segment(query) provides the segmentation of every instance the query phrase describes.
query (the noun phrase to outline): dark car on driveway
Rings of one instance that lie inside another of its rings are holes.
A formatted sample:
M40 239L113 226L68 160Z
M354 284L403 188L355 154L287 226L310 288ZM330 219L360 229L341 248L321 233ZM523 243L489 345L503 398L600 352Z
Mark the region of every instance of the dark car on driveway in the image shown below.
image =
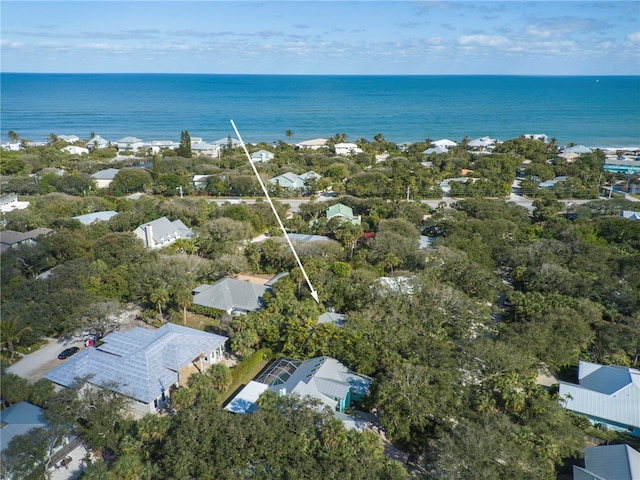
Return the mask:
M69 358L80 350L79 347L71 347L64 350L58 355L58 359L63 360Z

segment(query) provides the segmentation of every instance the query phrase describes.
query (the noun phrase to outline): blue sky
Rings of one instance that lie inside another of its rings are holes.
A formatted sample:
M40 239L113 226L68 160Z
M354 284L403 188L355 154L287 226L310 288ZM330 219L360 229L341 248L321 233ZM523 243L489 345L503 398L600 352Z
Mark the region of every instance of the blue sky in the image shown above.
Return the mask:
M578 2L546 1L480 1L472 2L450 1L231 1L160 2L152 1L3 1L1 5L1 70L5 72L99 72L301 74L480 74L575 75L640 74L640 1Z

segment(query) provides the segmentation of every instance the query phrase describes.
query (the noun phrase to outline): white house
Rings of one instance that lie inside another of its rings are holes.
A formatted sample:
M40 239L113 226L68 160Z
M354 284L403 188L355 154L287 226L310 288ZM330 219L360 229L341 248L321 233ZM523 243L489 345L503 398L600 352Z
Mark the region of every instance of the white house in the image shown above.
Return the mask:
M352 143L336 143L334 147L336 155L347 156L353 154L362 153L362 151L356 144Z
M22 143L20 142L5 142L7 143L2 143L2 149L6 151L18 151L22 149Z
M121 139L116 142L116 146L119 153L127 153L125 152L133 153L137 152L139 149L144 147L145 143L140 139L132 136L128 136Z
M307 149L316 150L321 148L326 147L328 139L324 138L317 138L298 143L294 146L299 149Z
M132 400L132 410L140 414L154 413L168 401L173 389L185 384L187 379L192 373L205 371L222 358L226 337L174 324L169 323L156 330L137 327L125 332L116 331L104 337L97 348L88 347L43 377L57 384L68 388L72 387L78 378L87 378L90 385L110 389L128 397Z
M107 188L111 184L119 170L114 168L111 168L99 171L90 176L95 180L97 188Z
M57 138L58 140L63 141L67 143L74 143L80 141L79 137L75 135L58 135Z
M449 148L457 146L457 143L448 139L442 139L432 142L433 147L442 147Z
M261 149L251 154L251 161L255 163L256 162L268 162L272 160L275 156L273 153L263 149Z
M197 143L192 143L191 148L192 153L197 156L204 156L219 157L221 148L220 145L203 142Z
M166 216L161 218L148 222L137 227L133 233L144 242L145 247L152 249L158 249L170 245L180 238L185 239L192 238L194 234L192 230L187 227L182 221L178 220L171 222Z
M31 203L27 201L18 201L18 194L10 194L0 198L0 212L7 213L16 210L26 209Z
M69 154L76 155L84 155L89 154L89 149L87 148L73 145L69 145L61 149L61 151L71 153Z
M110 142L106 140L99 135L96 135L88 141L86 145L88 149L94 151L92 150L107 148L110 144Z
M178 148L179 144L170 140L156 140L145 144L145 148L146 148L154 155L166 150L174 150Z

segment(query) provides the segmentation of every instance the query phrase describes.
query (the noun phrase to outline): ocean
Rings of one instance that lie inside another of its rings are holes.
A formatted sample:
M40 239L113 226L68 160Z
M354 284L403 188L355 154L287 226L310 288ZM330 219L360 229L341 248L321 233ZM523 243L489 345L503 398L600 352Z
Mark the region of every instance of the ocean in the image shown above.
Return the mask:
M321 137L328 138L337 133L347 133L347 141L370 140L379 132L388 140L398 143L447 138L458 142L466 136L472 139L486 135L503 140L526 134L543 134L557 139L559 146L571 142L592 147L640 146L640 76L567 77L535 76L303 76L281 75L113 74L40 74L2 73L1 78L1 137L6 142L10 129L25 139L44 141L51 133L89 138L95 132L111 142L126 136L135 136L145 141L160 140L179 141L181 130L188 130L191 136L213 141L235 134L229 120L233 119L246 143L296 142Z

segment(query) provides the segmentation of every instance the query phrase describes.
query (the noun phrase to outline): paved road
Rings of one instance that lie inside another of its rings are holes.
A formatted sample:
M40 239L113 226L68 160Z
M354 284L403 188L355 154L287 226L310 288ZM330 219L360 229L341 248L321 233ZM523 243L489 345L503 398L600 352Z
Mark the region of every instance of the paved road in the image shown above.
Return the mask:
M7 371L20 376L31 382L35 382L45 374L65 361L57 359L58 354L68 347L76 346L84 349L84 343L82 339L74 338L64 338L62 339L49 339L49 343L33 353L26 355L20 360L14 364L8 367Z

